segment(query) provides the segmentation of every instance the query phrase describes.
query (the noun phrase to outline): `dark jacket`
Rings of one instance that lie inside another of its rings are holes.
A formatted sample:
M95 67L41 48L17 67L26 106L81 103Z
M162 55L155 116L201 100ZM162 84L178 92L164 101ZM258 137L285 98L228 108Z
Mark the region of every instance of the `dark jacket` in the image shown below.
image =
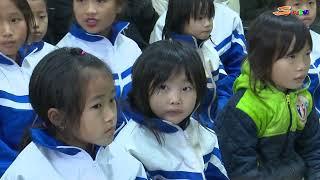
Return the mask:
M249 87L249 68L246 62L241 75L235 82L234 87L235 93L221 113L217 116L216 129L224 163L230 179L242 180L300 180L304 177L305 180L311 180L320 179L320 133L319 118L313 107L312 98L306 86L286 94L277 90L271 86L259 89L259 96L255 95Z

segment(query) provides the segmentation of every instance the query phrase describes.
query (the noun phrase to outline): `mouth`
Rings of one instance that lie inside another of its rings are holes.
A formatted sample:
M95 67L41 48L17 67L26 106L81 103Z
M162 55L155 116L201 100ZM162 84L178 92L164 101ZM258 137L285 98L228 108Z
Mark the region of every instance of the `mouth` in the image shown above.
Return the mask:
M295 81L302 82L305 80L306 76L307 75L299 75L301 76L296 76L298 77L294 78Z
M166 111L166 114L170 116L174 116L179 115L183 113L183 111L179 109L175 110L170 110Z
M3 46L7 48L11 48L15 46L15 41L6 41L2 43L1 42L2 46Z
M88 27L95 27L97 24L97 19L93 18L88 18L87 20L86 18L86 23Z
M115 127L114 126L110 128L105 131L105 134L112 135L113 135L115 131Z

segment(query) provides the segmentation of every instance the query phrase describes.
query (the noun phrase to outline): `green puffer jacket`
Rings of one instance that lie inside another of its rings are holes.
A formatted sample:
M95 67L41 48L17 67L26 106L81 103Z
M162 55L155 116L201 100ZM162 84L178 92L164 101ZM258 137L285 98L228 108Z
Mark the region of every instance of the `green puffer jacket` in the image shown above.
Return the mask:
M285 93L268 84L264 89L261 85L257 84L258 95L254 94L249 83L249 65L246 60L242 68L242 72L235 82L233 88L235 93L227 105L218 116L216 121L216 131L218 135L219 142L226 169L230 179L236 179L253 180L259 179L282 180L300 180L304 177L306 179L320 179L320 132L319 119L313 107L311 94L307 90L309 82L299 89Z

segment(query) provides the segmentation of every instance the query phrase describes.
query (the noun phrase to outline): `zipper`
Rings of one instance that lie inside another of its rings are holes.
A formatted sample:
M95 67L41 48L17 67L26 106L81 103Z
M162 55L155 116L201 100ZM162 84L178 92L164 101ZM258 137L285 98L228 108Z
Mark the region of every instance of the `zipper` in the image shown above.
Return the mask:
M285 151L288 146L289 142L289 136L290 130L292 126L292 113L290 103L290 95L288 94L286 94L286 98L287 106L288 107L290 120L289 125L287 131L286 139L285 143L283 147L280 155L283 156L283 155Z

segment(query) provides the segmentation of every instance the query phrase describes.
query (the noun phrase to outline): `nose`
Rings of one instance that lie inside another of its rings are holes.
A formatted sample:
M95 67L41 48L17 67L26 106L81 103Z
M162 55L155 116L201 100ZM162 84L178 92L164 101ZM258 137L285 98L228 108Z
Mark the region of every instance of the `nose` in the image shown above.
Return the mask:
M13 34L12 29L9 23L6 22L1 25L2 27L2 36L7 38L12 36Z
M39 28L39 21L35 18L33 26L33 30L34 28L35 30Z
M87 14L91 15L96 14L97 10L96 4L95 3L90 1L87 6Z
M115 120L116 120L117 112L114 108L107 107L106 109L105 107L104 114L104 121L108 123L112 123L112 125Z
M211 18L203 18L203 24L206 28L207 27L211 25Z
M180 93L178 90L171 90L173 91L169 92L169 101L171 105L177 105L181 104L181 99L182 101Z

